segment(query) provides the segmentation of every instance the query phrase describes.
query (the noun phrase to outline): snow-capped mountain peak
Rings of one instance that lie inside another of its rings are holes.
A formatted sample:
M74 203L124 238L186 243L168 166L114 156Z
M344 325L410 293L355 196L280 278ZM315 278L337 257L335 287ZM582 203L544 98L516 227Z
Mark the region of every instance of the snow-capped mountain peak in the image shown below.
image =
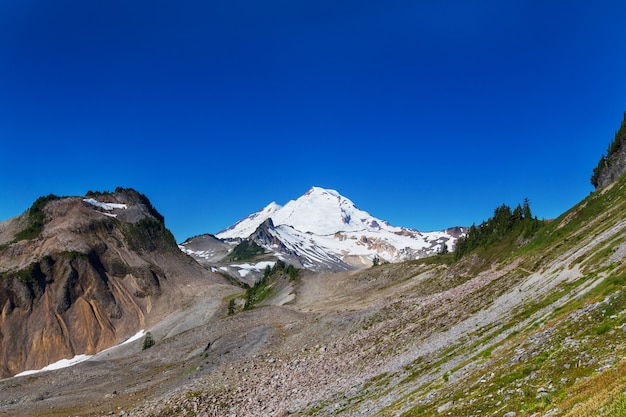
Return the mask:
M281 206L274 202L216 235L218 239L234 244L242 239L251 239L270 252L274 252L279 258L301 267L319 270L335 270L350 269L371 265L373 258L377 257L382 260L391 262L417 258L434 254L446 246L450 251L462 230L458 228L445 231L423 233L413 229L392 226L385 221L377 219L365 211L358 209L353 202L335 190L312 186L304 195Z
M385 222L375 218L365 211L358 209L350 199L344 197L335 190L318 187L313 187L298 199L290 201L283 206L273 202L261 210L249 216L230 227L218 233L216 237L223 239L247 238L253 232L267 219L271 218L275 226L290 226L301 232L322 235L330 235L339 232L353 232L365 230L379 230L383 227L388 228L394 232L400 229L391 227Z
M278 211L271 216L275 226L286 225L302 232L324 235L334 234L338 232L354 231L379 228L379 222L368 213L357 208L352 201L340 195L337 191L313 186L307 193L295 200L290 201Z

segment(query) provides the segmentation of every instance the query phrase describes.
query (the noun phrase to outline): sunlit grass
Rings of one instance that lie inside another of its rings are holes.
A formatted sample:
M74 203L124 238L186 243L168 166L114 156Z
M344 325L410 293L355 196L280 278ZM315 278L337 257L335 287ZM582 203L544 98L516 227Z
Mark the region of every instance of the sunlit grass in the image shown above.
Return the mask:
M568 392L569 397L557 405L564 410L568 410L564 416L567 417L586 417L590 416L603 417L621 417L626 416L626 361L621 361L613 368L605 371L584 381L574 385Z

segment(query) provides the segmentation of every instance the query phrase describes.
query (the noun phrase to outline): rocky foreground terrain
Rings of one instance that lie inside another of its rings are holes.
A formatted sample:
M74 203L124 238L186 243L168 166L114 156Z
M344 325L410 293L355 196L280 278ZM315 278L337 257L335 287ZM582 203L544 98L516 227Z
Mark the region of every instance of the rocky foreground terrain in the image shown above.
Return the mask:
M248 310L230 300L242 300L244 289L224 284L230 290L216 293L211 285L196 285L192 294L168 316L149 328L156 344L145 350L145 338L108 350L72 367L0 380L0 415L39 416L316 416L338 415L425 416L620 416L626 414L626 263L626 180L598 191L538 231L532 239L517 239L477 251L455 262L452 254L395 264L385 264L358 271L324 274L302 271L294 278L282 276L270 282L268 296Z

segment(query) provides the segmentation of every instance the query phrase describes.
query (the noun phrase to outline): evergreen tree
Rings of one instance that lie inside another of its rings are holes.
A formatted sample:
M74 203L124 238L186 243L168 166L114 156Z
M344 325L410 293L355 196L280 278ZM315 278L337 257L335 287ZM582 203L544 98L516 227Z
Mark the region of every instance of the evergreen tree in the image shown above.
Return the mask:
M512 211L510 207L504 204L496 208L492 217L482 223L478 226L472 225L467 234L457 240L455 250L455 259L459 259L468 253L480 247L489 247L513 235L528 238L538 230L542 223L537 218L533 218L531 209L529 199L525 197L523 205L519 205Z
M152 336L151 332L147 332L145 335L144 340L142 346L142 350L145 350L150 348L154 346L156 342L155 341L154 337Z
M514 210L512 214L512 220L513 224L520 223L523 219L523 210L520 204L518 204L516 208Z

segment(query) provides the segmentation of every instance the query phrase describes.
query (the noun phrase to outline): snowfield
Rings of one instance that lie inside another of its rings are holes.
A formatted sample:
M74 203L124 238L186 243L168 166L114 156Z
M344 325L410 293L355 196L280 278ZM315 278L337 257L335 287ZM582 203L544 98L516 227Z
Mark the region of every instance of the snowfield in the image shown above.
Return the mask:
M285 225L293 227L302 232L308 232L318 235L326 235L333 234L339 231L384 230L395 232L403 230L402 228L390 226L387 222L375 218L368 213L357 208L352 201L342 196L336 190L329 190L317 187L313 187L305 194L296 200L289 201L284 207L273 202L258 212L251 215L229 228L217 234L216 237L223 239L244 238L250 236L266 219L271 218L275 226Z

